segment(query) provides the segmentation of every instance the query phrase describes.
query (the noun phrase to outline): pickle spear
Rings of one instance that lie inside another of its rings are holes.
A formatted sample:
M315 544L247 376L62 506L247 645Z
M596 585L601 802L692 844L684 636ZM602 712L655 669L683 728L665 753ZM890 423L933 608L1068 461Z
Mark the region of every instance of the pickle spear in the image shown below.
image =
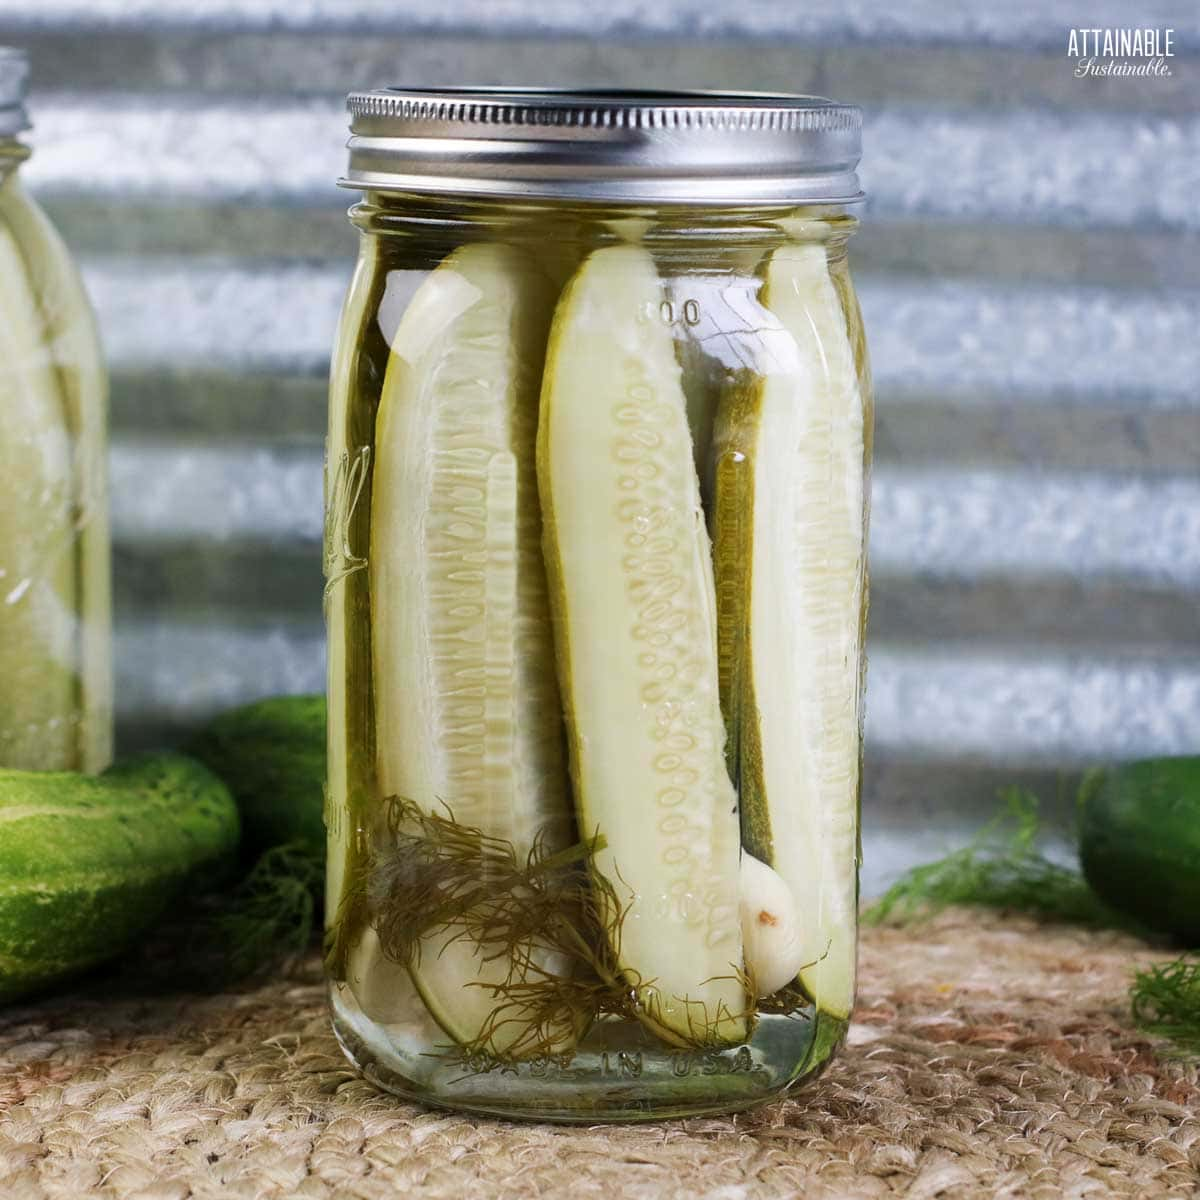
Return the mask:
M557 307L542 390L538 448L538 481L546 523L545 546L578 822L582 836L605 839L591 862L623 910L607 913L615 955L628 985L637 989L643 1021L666 1041L680 1046L738 1041L747 1033L738 908L739 835L736 798L723 762L724 732L719 704L712 569L684 395L671 332L659 317L664 289L648 251L623 244L595 251L580 267Z
M14 173L0 189L0 222L7 223L24 253L28 279L38 300L44 338L52 353L73 459L72 557L75 563L76 583L78 694L75 703L77 748L71 766L96 774L109 765L113 751L113 700L110 553L106 450L107 444L107 379L96 332L95 320L78 271L59 235L39 207L28 198Z
M377 419L369 567L372 611L372 647L379 791L508 843L522 860L535 844L552 851L565 845L570 833L561 719L547 601L535 467L538 388L555 293L546 275L527 254L511 246L475 244L456 249L415 291L393 338ZM466 912L459 923L424 938L412 977L432 1015L456 1042L505 1056L531 1046L521 1003L510 998L555 966L551 955L525 945L517 959L488 937L484 917ZM568 1050L575 1033L572 1014L564 1012L556 1030L540 1030L538 1052Z
M77 767L77 706L75 580L72 453L66 415L37 302L15 241L4 222L0 222L0 445L0 676L0 765L25 769L61 769Z
M325 812L327 832L325 912L328 929L327 965L334 979L344 980L351 950L364 932L367 906L362 898L367 815L375 795L375 743L372 710L369 583L366 568L369 543L374 405L363 396L365 380L377 387L387 351L374 319L383 292L377 239L367 238L343 307L330 377L329 420L325 468L324 608L327 630L327 778Z
M703 268L693 262L681 264L669 258L663 268L673 271L663 277L668 299L662 310L674 325L676 352L680 362L702 499L706 513L712 508L712 466L711 445L715 418L720 398L740 372L753 368L762 353L756 271L762 252L738 248L715 255L710 251Z
M800 983L820 1008L841 1018L849 1014L854 986L857 831L860 755L860 658L865 580L864 408L845 319L822 246L790 244L775 250L766 264L762 296L766 324L788 333L783 353L772 333L773 353L757 372L736 384L722 400L714 433L715 473L714 552L718 597L723 701L731 733L731 757L741 790L743 841L748 852L777 870L795 898L804 949Z

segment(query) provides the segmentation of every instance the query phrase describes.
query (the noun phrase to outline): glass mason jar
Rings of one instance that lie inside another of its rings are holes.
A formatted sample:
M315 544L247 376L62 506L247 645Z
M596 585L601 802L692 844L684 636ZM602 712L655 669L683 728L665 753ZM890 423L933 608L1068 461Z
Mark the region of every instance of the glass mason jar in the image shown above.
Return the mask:
M473 91L353 94L349 185L366 193L352 211L362 246L333 357L326 481L326 611L329 637L328 962L335 1027L348 1056L377 1084L402 1095L480 1113L575 1121L624 1120L743 1108L778 1094L822 1068L844 1035L854 998L870 388L861 319L845 261L861 135L859 110L801 96Z
M100 771L111 760L113 735L111 597L106 479L107 384L93 317L77 271L62 240L20 183L19 168L31 151L17 138L28 126L23 106L28 69L24 53L0 46L0 676L0 766L27 769Z

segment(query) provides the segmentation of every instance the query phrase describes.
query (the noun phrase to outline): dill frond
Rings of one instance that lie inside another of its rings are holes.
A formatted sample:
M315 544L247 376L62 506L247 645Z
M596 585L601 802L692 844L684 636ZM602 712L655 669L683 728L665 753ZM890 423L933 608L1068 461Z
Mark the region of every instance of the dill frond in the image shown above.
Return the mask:
M927 916L951 905L969 905L1022 912L1045 918L1096 927L1135 928L1132 922L1099 899L1077 870L1051 861L1037 847L1041 827L1036 796L1016 787L1001 791L1002 809L967 845L934 862L911 869L861 915L865 924L903 923Z
M148 944L138 966L146 975L171 987L185 986L212 991L267 972L302 954L309 946L320 919L324 879L324 846L302 840L277 845L263 852L248 872L232 889L196 898Z
M813 1002L797 981L793 981L769 996L759 998L756 1005L757 1012L761 1014L782 1015L807 1019L811 1019Z
M593 856L606 845L600 833L553 852L541 835L523 856L512 843L456 821L451 813L428 812L398 796L387 801L387 837L367 862L364 887L369 918L385 956L414 970L431 947L459 940L471 942L483 962L505 964L500 979L467 981L465 985L488 989L495 1005L476 1038L453 1049L475 1069L489 1069L506 1061L554 1056L566 1041L576 1040L599 1018L640 1019L653 1026L662 1002L654 982L620 964L621 930L633 899L592 865ZM699 1014L683 1043L698 1046L717 1044L716 1028L732 1014Z
M621 928L629 903L622 904L610 884L589 872L590 857L605 844L596 836L554 853L540 834L523 857L510 842L456 821L450 813L426 812L410 801L395 796L388 800L386 844L372 855L366 871L369 918L385 956L414 970L432 946L460 940L471 941L483 962L503 964L500 982L464 980L464 986L487 988L495 1005L476 1038L455 1050L474 1063L548 1056L582 1033L600 1014L629 1012L635 1003L636 985L624 979L617 966Z
M201 927L198 944L224 948L224 958L230 980L254 975L304 952L312 939L314 927L319 920L324 879L324 847L303 840L275 846L265 851L231 894L227 905L217 911L212 920Z
M1200 957L1185 955L1171 962L1156 964L1136 972L1130 995L1132 1013L1135 1023L1145 1031L1169 1039L1187 1056L1200 1055Z

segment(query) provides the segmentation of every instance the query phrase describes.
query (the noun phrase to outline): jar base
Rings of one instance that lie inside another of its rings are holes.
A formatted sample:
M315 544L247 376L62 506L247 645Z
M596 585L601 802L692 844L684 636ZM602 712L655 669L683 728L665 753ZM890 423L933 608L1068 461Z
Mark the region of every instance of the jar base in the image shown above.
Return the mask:
M446 1044L424 1040L426 1029L412 1024L385 1026L374 1023L361 1012L350 991L335 984L329 989L334 1032L347 1058L377 1087L405 1099L440 1108L494 1118L575 1124L623 1123L720 1114L748 1109L780 1097L798 1084L816 1078L843 1039L849 1022L822 1012L761 1017L752 1040L742 1045L718 1049L674 1050L664 1048L635 1023L613 1020L598 1023L572 1054L517 1063L465 1060Z

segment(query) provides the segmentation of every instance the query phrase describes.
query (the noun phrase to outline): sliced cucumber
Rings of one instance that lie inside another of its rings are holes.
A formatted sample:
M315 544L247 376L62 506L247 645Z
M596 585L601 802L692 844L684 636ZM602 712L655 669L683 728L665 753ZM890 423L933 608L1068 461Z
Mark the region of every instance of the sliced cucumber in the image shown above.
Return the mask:
M108 385L93 314L78 271L56 229L21 187L15 173L0 188L0 222L7 223L22 250L32 291L38 302L44 338L51 351L71 445L74 484L72 522L76 579L78 696L76 701L77 749L73 766L95 774L109 765L113 751L113 688L110 547L106 456Z
M420 1051L424 1051L444 1038L440 1028L430 1016L408 969L384 956L376 930L367 928L350 952L347 965L347 982L363 1015L376 1024L389 1027L389 1034L393 1036L403 1027L411 1041L413 1032L419 1032Z
M607 840L592 862L626 908L613 949L628 983L639 989L646 1023L674 1044L737 1041L746 1033L738 902L739 838L736 797L723 764L724 733L718 693L712 570L684 397L670 329L659 319L664 290L648 251L629 244L597 250L582 265L557 307L543 386L538 446L538 480L546 522L546 554L580 832Z
M330 377L329 423L325 468L325 615L327 630L327 763L325 817L327 831L326 920L331 936L327 963L335 980L344 978L351 949L364 930L366 911L359 899L364 883L364 838L369 806L375 794L375 727L371 715L370 609L367 570L375 401L367 393L378 388L387 350L374 319L384 286L376 238L366 238L346 299Z
M712 494L712 466L711 447L715 418L721 396L742 371L754 368L762 353L757 294L759 284L754 272L762 255L758 249L727 251L714 260L725 269L711 269L712 254L703 268L695 262L671 263L672 272L664 277L667 298L661 313L673 325L677 355L681 365L696 466L705 511L710 510Z
M65 408L37 303L17 244L4 222L0 222L0 465L0 671L4 680L0 709L0 765L37 771L77 767L78 703L72 449Z
M396 796L511 844L521 860L540 837L547 850L565 845L570 832L561 720L547 602L535 465L538 388L554 296L549 280L530 258L511 246L476 244L456 249L416 290L393 338L377 419L370 562L378 784L382 797ZM469 924L426 938L412 977L436 1021L459 1043L475 1044L499 1005L497 988L528 973ZM490 1051L507 1054L528 1030L522 1028L520 1005L506 1004L503 1024L490 1035ZM557 1051L569 1045L574 1027L564 1014ZM534 969L553 969L533 948Z
M861 635L865 586L864 409L845 318L822 245L786 245L770 255L763 285L764 322L789 333L788 350L725 396L717 419L714 529L723 694L742 799L743 840L748 852L775 868L795 897L805 951L800 983L822 1009L840 1017L849 1014L854 988L857 837L861 703Z

